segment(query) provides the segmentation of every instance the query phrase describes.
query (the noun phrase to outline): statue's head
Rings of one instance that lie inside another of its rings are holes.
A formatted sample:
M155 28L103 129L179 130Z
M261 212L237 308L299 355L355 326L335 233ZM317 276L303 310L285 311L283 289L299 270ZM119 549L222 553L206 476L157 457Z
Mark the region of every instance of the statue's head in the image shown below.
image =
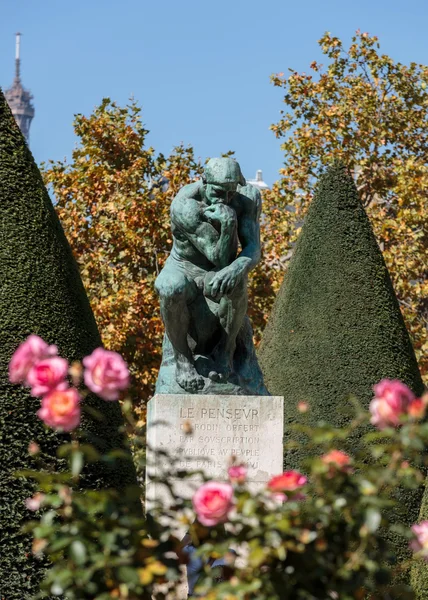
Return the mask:
M209 160L204 169L204 173L202 178L205 185L205 193L208 204L213 204L218 203L229 204L234 194L236 193L238 185L245 185L245 180L241 172L239 164L232 158L213 158Z

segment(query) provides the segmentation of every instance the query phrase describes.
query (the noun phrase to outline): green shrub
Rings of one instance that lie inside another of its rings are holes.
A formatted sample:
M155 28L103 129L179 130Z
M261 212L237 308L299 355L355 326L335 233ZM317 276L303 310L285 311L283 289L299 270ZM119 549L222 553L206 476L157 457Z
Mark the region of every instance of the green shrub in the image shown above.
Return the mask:
M287 443L292 437L290 425L298 419L298 401L307 401L310 406L309 418L311 425L321 421L340 427L349 424L349 396L354 393L366 408L372 396L372 386L382 378L400 379L417 394L422 393L423 386L413 350L387 270L366 214L360 202L354 182L340 163L334 163L321 179L263 337L259 356L267 387L271 393L285 397L285 433ZM405 493L404 503L406 507L405 522L410 523L417 521L421 497L419 489ZM286 451L285 462L287 468L298 466L308 455L305 446ZM401 558L407 554L405 545L397 538L397 553Z
M0 90L0 200L2 213L0 224L0 333L0 437L1 459L0 492L2 507L0 522L2 542L0 582L6 600L23 600L31 597L37 589L45 564L32 556L30 539L19 530L29 515L23 500L32 494L33 484L27 480L14 478L15 471L30 467L33 463L27 452L29 442L36 440L41 443L53 466L60 467L55 457L56 448L65 438L45 429L35 414L40 401L30 396L29 391L8 383L8 363L17 346L31 333L37 333L49 342L58 346L60 353L70 361L80 359L102 343L71 251L33 158ZM92 398L90 404L102 413L103 419L86 420L87 431L91 432L91 441L103 451L123 445L122 434L118 434L118 426L122 423L119 405ZM91 485L100 486L110 485L119 487L136 480L131 465L124 463L119 470L95 469L92 475Z

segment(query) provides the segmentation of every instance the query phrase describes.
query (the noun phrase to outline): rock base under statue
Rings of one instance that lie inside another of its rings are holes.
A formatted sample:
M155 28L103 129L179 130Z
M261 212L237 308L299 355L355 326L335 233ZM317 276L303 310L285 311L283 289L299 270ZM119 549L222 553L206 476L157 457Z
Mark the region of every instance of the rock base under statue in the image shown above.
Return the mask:
M211 396L242 395L268 396L269 392L265 387L261 370L257 360L253 342L253 333L249 319L246 316L243 325L237 337L235 350L232 363L232 370L227 383L211 381L209 377L209 372L215 369L215 363L205 356L195 354L194 358L197 371L204 378L204 388L200 390L199 395L207 395ZM164 394L181 396L187 392L176 382L176 366L173 348L166 333L163 340L162 361L156 384L156 394Z
M201 477L195 474L185 480L177 478L168 466L166 457L156 455L156 450L166 450L175 458L179 457L175 468L187 471L203 470L210 479L227 480L227 469L232 455L236 457L236 461L247 465L249 486L253 489L261 488L273 475L283 473L283 398L270 396L185 395L157 394L148 402L147 433L147 455L146 500L149 507L157 500L169 498L163 485L151 480L164 474L168 474L168 481L173 484L175 492L182 497L190 497L201 483Z

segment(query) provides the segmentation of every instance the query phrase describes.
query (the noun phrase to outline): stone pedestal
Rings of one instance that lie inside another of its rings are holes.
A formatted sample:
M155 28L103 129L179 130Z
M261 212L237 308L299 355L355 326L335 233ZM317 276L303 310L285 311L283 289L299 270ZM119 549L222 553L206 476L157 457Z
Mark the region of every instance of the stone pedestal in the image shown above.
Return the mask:
M149 402L147 428L147 479L146 498L149 506L155 500L167 497L161 485L152 481L153 477L169 472L169 481L173 483L176 493L183 497L190 497L202 480L196 474L187 480L177 479L168 467L166 458L156 455L156 450L165 450L175 457L179 457L176 468L188 471L202 470L211 479L226 480L228 464L232 455L236 456L237 462L247 464L249 487L255 489L262 486L274 475L283 473L283 397L265 396L182 395L156 394Z

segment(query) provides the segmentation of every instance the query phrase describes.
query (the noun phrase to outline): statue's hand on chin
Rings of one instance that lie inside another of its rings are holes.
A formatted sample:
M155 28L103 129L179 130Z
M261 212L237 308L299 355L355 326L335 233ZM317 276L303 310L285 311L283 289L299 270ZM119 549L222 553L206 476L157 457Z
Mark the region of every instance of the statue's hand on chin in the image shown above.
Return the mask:
M204 215L208 222L214 222L225 223L232 222L236 220L236 213L232 208L225 204L218 202L211 205L204 209Z

